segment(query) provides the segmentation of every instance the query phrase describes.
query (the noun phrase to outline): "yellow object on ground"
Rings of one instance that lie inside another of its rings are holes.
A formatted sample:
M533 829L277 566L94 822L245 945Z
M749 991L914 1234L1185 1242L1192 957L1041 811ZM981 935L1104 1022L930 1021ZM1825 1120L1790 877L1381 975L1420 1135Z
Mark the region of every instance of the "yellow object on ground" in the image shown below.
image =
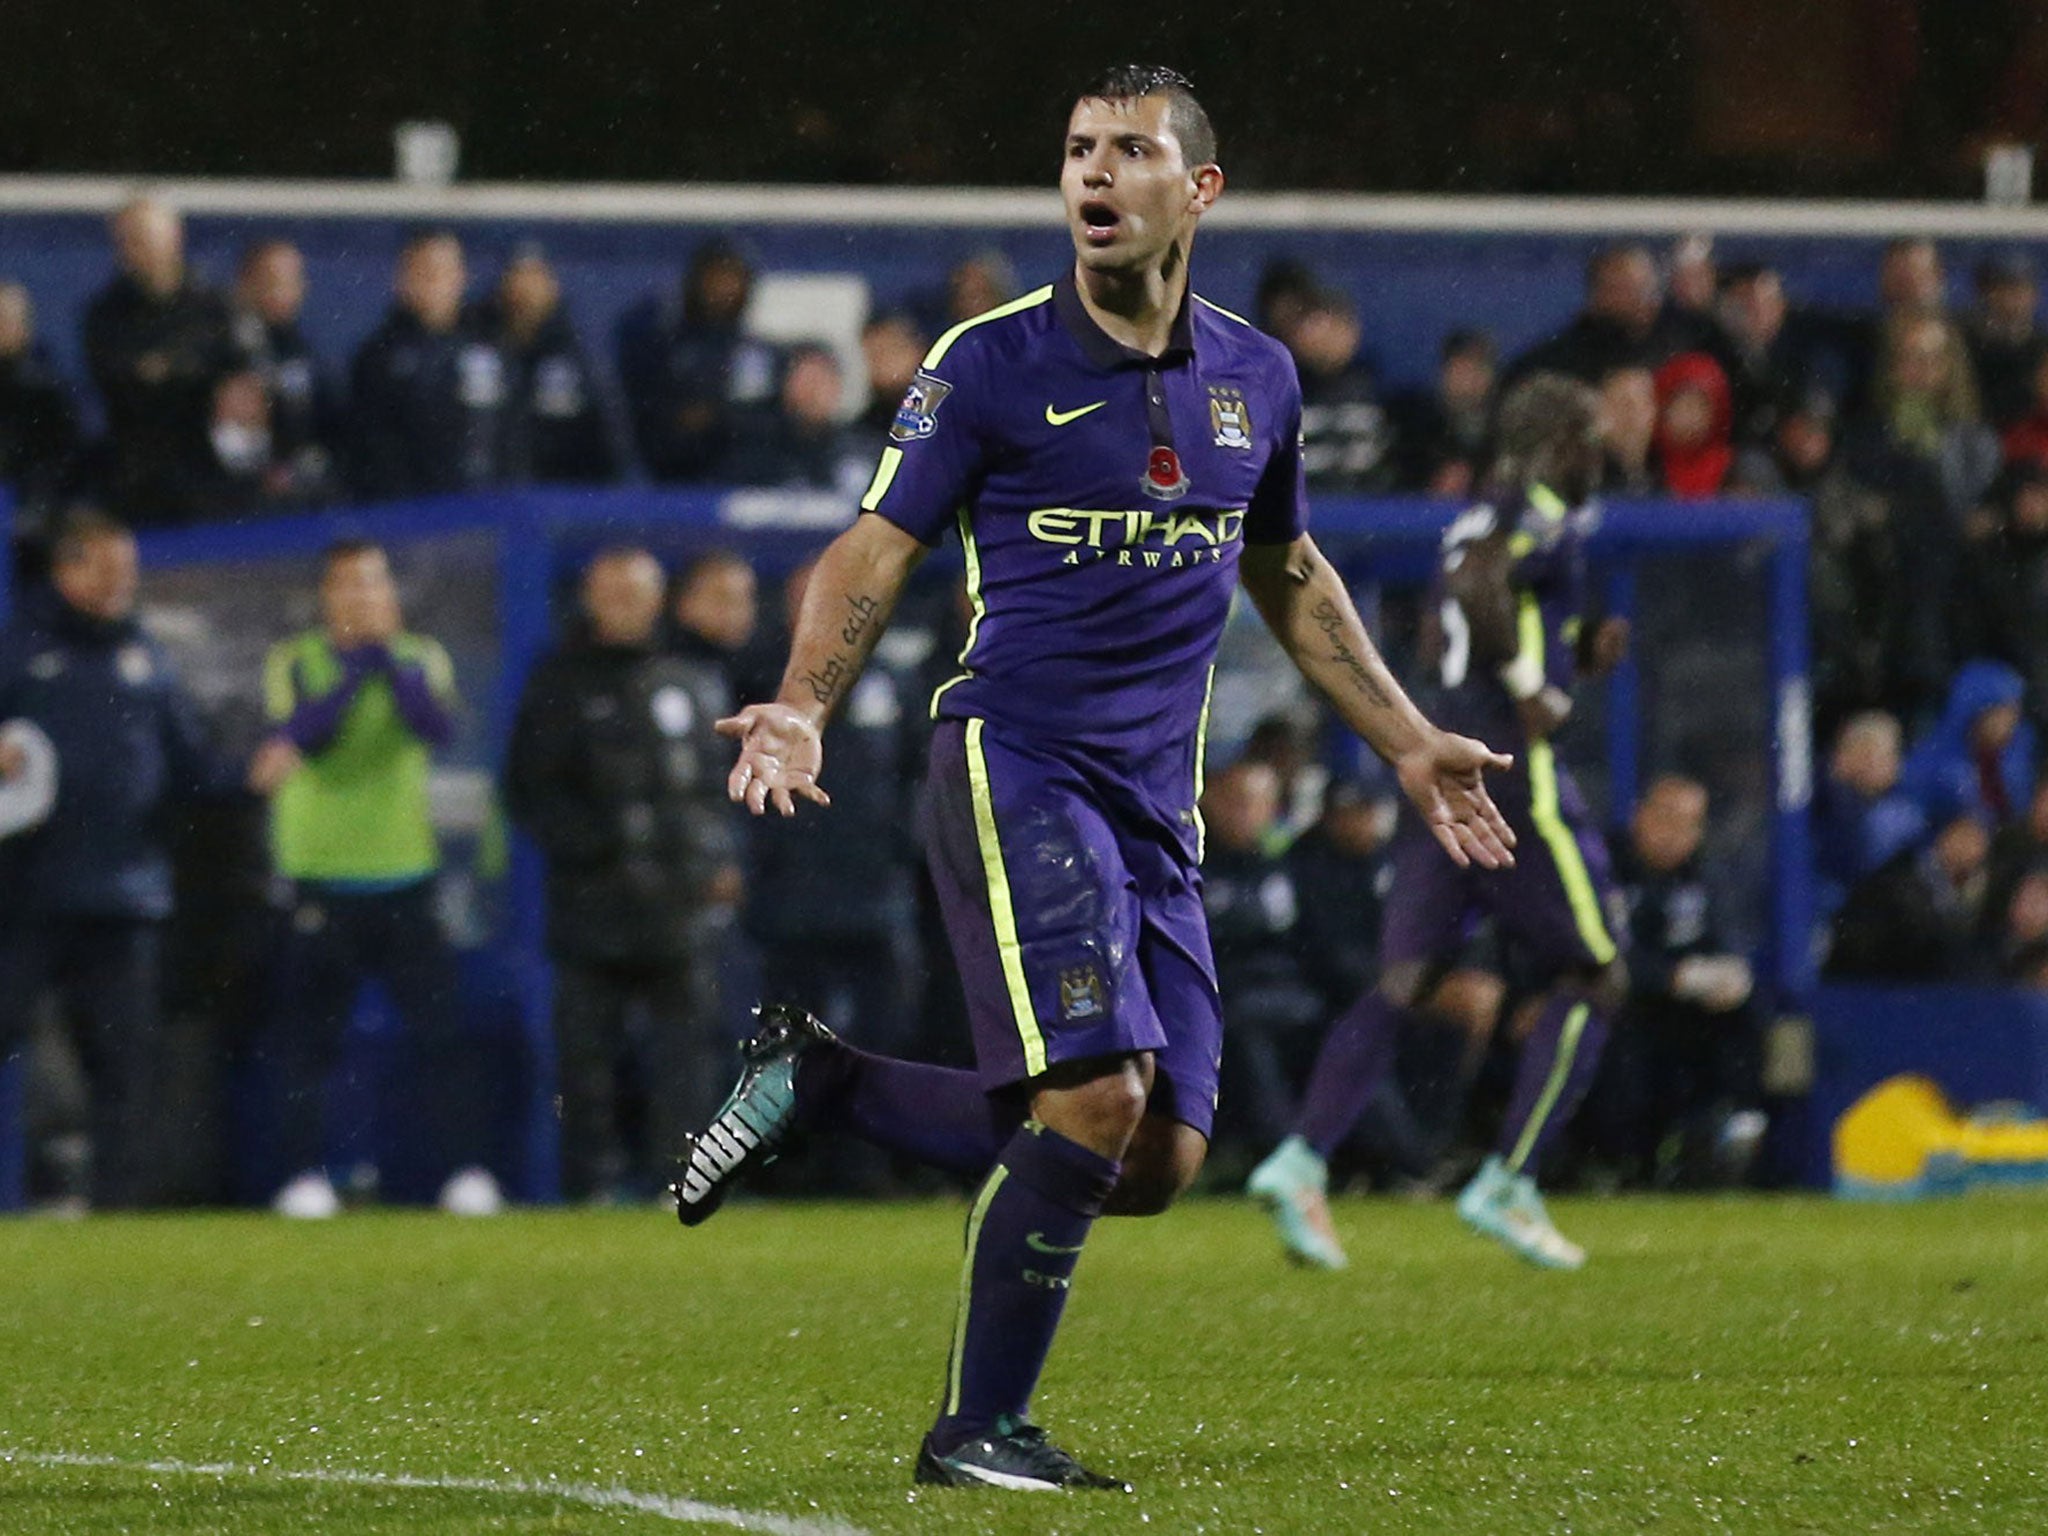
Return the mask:
M1956 1193L1976 1182L2048 1182L2048 1121L2030 1115L1988 1114L1967 1118L1959 1116L1935 1082L1916 1075L1901 1075L1885 1080L1858 1099L1837 1121L1832 1135L1835 1190L1840 1197L1862 1199L1909 1199Z

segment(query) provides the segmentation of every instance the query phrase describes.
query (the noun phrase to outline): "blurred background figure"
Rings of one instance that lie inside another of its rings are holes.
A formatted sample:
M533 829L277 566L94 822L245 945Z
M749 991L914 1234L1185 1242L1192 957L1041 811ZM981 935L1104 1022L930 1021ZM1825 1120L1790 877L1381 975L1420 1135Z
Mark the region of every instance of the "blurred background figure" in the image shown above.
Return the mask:
M1606 460L1602 485L1608 493L1640 496L1657 494L1661 487L1661 469L1655 453L1660 426L1657 377L1648 367L1631 363L1612 367L1599 379Z
M2013 464L2000 479L1966 548L1955 608L1955 648L1958 653L2004 662L2019 672L2025 684L2024 706L2036 732L2048 723L2048 463Z
M1985 416L2001 432L2026 414L2034 397L2034 374L2048 351L2048 337L2043 334L2038 317L2039 287L2034 260L2023 251L2009 250L1991 254L1980 260L1974 275L1976 304L1969 318L1968 332L1973 364L1982 393Z
M2018 671L1998 661L1978 660L1964 664L1956 673L1942 715L1910 749L1900 773L1900 790L1921 807L1932 823L1943 823L1960 814L1972 815L1993 829L2017 818L2031 794L2038 768L2038 734L2022 713L2025 684Z
M1932 489L1948 516L1950 540L1992 482L2003 460L1998 439L1983 422L1978 391L1961 330L1938 309L1896 310L1883 330L1867 435L1889 458L1888 473L1903 481L1922 480Z
M1806 366L1789 325L1790 311L1780 272L1767 264L1751 262L1732 265L1723 271L1715 309L1717 327L1714 340L1705 348L1722 362L1731 388L1735 440L1739 448L1754 448L1769 444L1779 417L1809 385Z
M209 459L209 429L215 389L222 379L250 365L236 341L229 307L186 265L182 216L163 201L145 196L122 206L109 223L118 273L93 299L85 315L84 346L91 374L105 411L109 442L107 493L114 510L139 528L183 523L198 515L190 496Z
M1490 448L1491 418L1496 401L1497 357L1492 337L1483 331L1458 329L1444 337L1432 388L1395 397L1388 406L1399 488L1444 497L1471 495Z
M1666 774L1650 783L1623 838L1617 838L1617 874L1631 932L1629 999L1582 1121L1590 1147L1629 1183L1681 1188L1725 1187L1745 1181L1767 1125L1759 1106L1761 1015L1753 1005L1754 978L1748 958L1731 951L1720 926L1713 888L1699 862L1709 810L1706 788L1689 777Z
M936 337L959 322L982 314L1009 301L1021 291L1013 263L1000 249L989 247L976 251L959 261L948 272L943 284L913 300L912 308L923 328Z
M531 241L517 245L506 263L494 292L477 307L476 329L491 340L505 361L511 410L521 418L525 477L540 483L602 484L618 479L624 466L623 448L603 383L589 358L563 300L558 276L543 247Z
M780 679L757 677L756 641L759 624L758 579L747 559L730 549L712 548L687 559L675 577L671 607L671 648L684 658L708 663L726 683L727 701L719 713L727 714L758 691L771 690Z
M851 503L867 486L876 466L872 446L843 421L844 385L839 359L827 346L803 343L785 351L776 411L749 417L735 425L732 445L718 478L731 485L835 491Z
M1678 499L1701 499L1720 495L1734 465L1732 402L1726 374L1712 356L1695 350L1675 355L1656 371L1657 421L1654 438L1662 491Z
M1327 493L1357 494L1388 489L1394 480L1393 437L1387 414L1379 402L1371 372L1360 355L1363 336L1355 306L1347 296L1324 289L1301 305L1286 340L1296 362L1302 390L1302 461L1310 489Z
M343 412L333 378L303 330L302 319L308 288L303 254L291 241L272 237L251 243L243 251L234 292L236 334L239 346L252 361L267 396L272 458L288 468L294 484L328 494L334 492Z
M545 855L563 1194L568 1200L610 1202L651 1197L660 1187L688 1129L714 1114L729 1074L718 997L719 951L705 944L704 906L713 899L730 900L737 881L735 826L723 788L728 754L712 726L728 707L726 684L713 667L659 649L665 575L644 549L621 547L596 555L582 575L577 616L564 643L535 666L523 691L504 772L508 810Z
M35 311L28 290L20 283L0 277L0 482L14 497L17 538L42 532L73 477L79 444L76 408L69 389L51 364L48 350L37 334Z
M1991 970L1982 935L1989 835L1982 821L1966 811L1945 822L1928 843L1904 850L1853 887L1836 918L1823 973L1833 980L1948 983L1982 980Z
M868 398L853 425L864 450L872 459L886 445L890 427L929 345L925 334L909 311L893 310L873 314L861 328L861 347L867 375Z
M432 759L453 741L459 704L452 665L438 641L405 628L388 557L380 545L360 540L333 544L323 558L319 592L320 627L279 642L265 660L264 691L280 761L264 778L273 793L271 843L284 914L273 1048L278 1080L277 1131L286 1179L272 1207L287 1218L321 1219L338 1214L339 1201L326 1169L328 1080L363 986L372 977L384 986L414 1047L404 1080L409 1122L430 1140L444 1210L461 1215L493 1215L503 1204L496 1180L485 1166L483 1085L463 1038L456 958L442 930L435 894L441 858L428 795Z
M199 796L233 793L243 776L209 749L194 702L135 617L139 573L135 540L123 525L94 512L73 512L59 523L52 548L50 587L29 595L0 638L0 725L27 721L52 747L56 798L41 821L0 843L0 1057L18 1053L45 995L56 994L90 1088L91 1172L88 1185L67 1192L103 1209L144 1205L160 1197L166 1111L156 1091L162 1066L162 932L175 900L168 840L174 808ZM0 737L0 787L32 770L19 744Z
M826 728L824 741L834 822L831 838L820 838L798 820L749 817L748 883L742 921L745 933L759 948L766 997L799 1003L863 1050L891 1053L905 1049L913 1037L918 946L915 901L917 793L924 744L921 694L882 657L872 661ZM882 1164L849 1147L834 1151L834 1170L814 1170L822 1187L870 1193L884 1185ZM784 621L793 628L813 569L808 561L791 572L782 590Z
M1875 710L1856 714L1842 726L1829 755L1827 773L1816 794L1815 847L1820 915L1827 918L1839 909L1851 888L1901 853L1924 842L1930 823L1925 809L1898 789L1902 758L1900 723L1891 715Z
M743 325L753 283L753 266L739 244L716 237L697 246L676 293L647 299L621 317L616 335L619 375L627 397L641 462L656 481L687 482L710 480L730 448L737 424L752 414L773 410L780 363L774 346L746 332Z
M465 316L466 260L459 238L447 230L424 230L409 236L400 254L394 280L395 300L384 320L357 351L352 369L351 418L354 447L351 482L365 499L395 499L477 489L514 479L524 462L524 421L512 398L505 359L498 346Z
M1644 245L1628 243L1606 246L1590 259L1586 271L1584 304L1578 315L1560 332L1519 356L1509 370L1506 384L1539 372L1555 372L1595 384L1612 368L1626 363L1655 367L1679 349L1665 321L1663 284L1654 254Z

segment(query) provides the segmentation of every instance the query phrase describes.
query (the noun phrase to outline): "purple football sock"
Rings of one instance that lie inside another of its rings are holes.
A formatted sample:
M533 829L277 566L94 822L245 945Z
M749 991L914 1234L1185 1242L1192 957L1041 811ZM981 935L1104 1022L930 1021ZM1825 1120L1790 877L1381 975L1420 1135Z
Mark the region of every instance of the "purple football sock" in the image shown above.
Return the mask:
M1120 1165L1032 1121L1025 1122L1010 1139L973 1204L967 1226L960 1301L941 1412L932 1434L933 1449L943 1455L975 1437L992 1432L1003 1417L1023 1421L1063 1310L1073 1270L1092 1224L1119 1177Z
M985 1177L1022 1117L1021 1111L987 1095L975 1072L875 1055L835 1042L808 1052L795 1081L800 1115L816 1128L844 1133L939 1169L975 1179Z
M1511 1100L1496 1149L1510 1173L1538 1173L1544 1155L1571 1118L1593 1082L1609 1028L1605 1013L1582 997L1557 992L1545 1003L1531 1032L1521 1048Z
M1305 1094L1296 1131L1326 1161L1347 1137L1393 1063L1395 1045L1405 1012L1376 989L1368 991L1332 1026L1323 1043Z

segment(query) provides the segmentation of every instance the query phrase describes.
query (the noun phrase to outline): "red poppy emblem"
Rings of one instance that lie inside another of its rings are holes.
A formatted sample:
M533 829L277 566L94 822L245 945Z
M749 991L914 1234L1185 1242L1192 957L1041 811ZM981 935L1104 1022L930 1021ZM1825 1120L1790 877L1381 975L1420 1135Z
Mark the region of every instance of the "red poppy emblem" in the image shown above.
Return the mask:
M1174 499L1186 493L1188 485L1181 463L1174 449L1167 446L1155 446L1150 452L1147 471L1143 483L1148 494L1164 499Z

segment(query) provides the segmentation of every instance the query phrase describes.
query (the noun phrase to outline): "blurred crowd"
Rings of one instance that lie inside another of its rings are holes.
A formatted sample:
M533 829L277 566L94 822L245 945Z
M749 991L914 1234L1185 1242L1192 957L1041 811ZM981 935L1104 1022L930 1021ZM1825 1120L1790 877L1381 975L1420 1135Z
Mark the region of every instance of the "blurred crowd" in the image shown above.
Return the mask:
M265 919L247 987L260 991L282 1210L327 1215L339 1199L321 1160L321 1095L360 983L379 979L429 1062L448 1045L458 984L433 898L438 862L425 785L460 690L427 616L406 627L384 551L341 545L322 567L319 629L280 640L264 685L273 732L253 762L220 762L165 658L134 620L134 528L525 483L684 482L859 494L923 352L945 327L1015 295L1003 258L985 253L866 319L856 380L829 345L770 341L747 326L754 271L743 246L711 239L598 350L580 334L544 248L519 245L480 290L455 232L422 229L402 245L388 313L345 366L307 343L305 262L285 238L251 242L223 293L188 266L176 210L145 197L111 219L113 274L85 313L83 343L105 433L88 439L74 386L51 366L31 294L0 277L0 474L33 541L19 614L0 642L0 721L34 722L68 770L55 810L0 842L0 1043L15 1049L58 997L89 1086L98 1162L43 1170L43 1186L120 1205L162 1197L138 1103L163 1094L153 1048L174 899L170 805L269 797ZM1604 247L1588 262L1582 308L1557 334L1508 359L1482 330L1451 330L1426 388L1383 391L1355 299L1293 261L1262 274L1255 317L1298 361L1308 481L1321 494L1475 495L1502 386L1537 368L1584 378L1605 398L1611 496L1796 496L1811 508L1817 848L1828 972L1843 977L2048 983L2048 791L2036 769L2048 704L2048 357L2035 270L2021 252L1984 257L1959 312L1936 244L1903 238L1883 251L1868 313L1803 307L1771 266L1727 260L1699 238ZM835 825L825 838L731 818L712 719L774 688L771 668L807 572L762 606L746 559L720 550L668 571L646 549L617 548L590 562L505 748L502 799L547 866L563 1187L575 1199L631 1198L659 1181L658 1149L723 1091L732 1009L717 991L739 946L769 983L870 1046L957 1054L959 1000L919 960L936 933L914 832L925 698L959 646L961 615L942 604L883 651L831 729ZM1384 782L1322 772L1313 722L1274 717L1210 780L1208 897L1231 1030L1222 1137L1253 1147L1279 1138L1321 1026L1370 980L1393 796ZM1679 773L1657 780L1618 830L1640 966L1633 1031L1583 1131L1587 1153L1632 1181L1705 1178L1756 1104L1761 1003L1700 866L1707 790ZM1488 1079L1491 1021L1518 1006L1512 956L1484 956L1440 993L1432 1027L1403 1046L1403 1088L1370 1117L1369 1156L1394 1176L1423 1177ZM432 1109L451 1209L494 1206L475 1104ZM37 740L0 733L0 829L39 775ZM816 1169L827 1188L889 1184L886 1167Z

